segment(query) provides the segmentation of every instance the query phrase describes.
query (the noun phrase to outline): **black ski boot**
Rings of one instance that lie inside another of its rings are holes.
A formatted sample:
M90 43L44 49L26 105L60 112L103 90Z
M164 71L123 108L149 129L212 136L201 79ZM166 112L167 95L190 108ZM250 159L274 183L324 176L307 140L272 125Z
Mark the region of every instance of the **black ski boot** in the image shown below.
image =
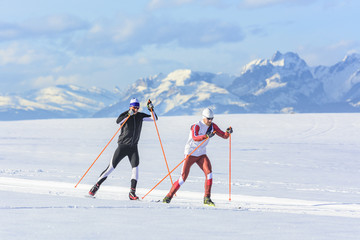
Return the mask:
M129 193L129 199L132 200L138 200L139 198L140 197L136 196L135 191L135 189L131 188L130 192Z
M209 198L211 197L204 197L204 205L212 206L215 207L215 203Z
M170 203L172 199L171 197L167 197L167 196L163 199L163 203Z
M90 188L89 195L94 197L100 186L99 184L95 184L91 189Z

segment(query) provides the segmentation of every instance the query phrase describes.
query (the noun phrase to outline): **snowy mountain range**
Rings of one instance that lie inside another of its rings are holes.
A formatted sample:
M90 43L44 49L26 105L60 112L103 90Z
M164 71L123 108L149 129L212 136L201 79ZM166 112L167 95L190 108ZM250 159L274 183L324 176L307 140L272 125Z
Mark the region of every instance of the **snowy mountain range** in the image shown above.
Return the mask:
M9 94L0 96L0 120L32 119L39 118L115 117L122 111L128 107L129 99L136 96L142 103L143 108L148 99L152 100L159 115L190 115L197 114L205 107L212 107L216 113L268 113L343 112L360 112L360 54L350 54L335 65L328 67L324 66L310 67L295 53L290 52L283 54L277 51L271 59L258 59L244 66L242 72L237 76L192 71L188 69L177 70L167 75L162 74L138 80L126 89L110 91L98 88L87 89L71 85L65 85L35 90L19 94Z
M20 94L11 94L0 96L0 120L40 119L49 118L74 118L87 117L91 116L96 112L114 102L119 98L119 92L115 91L113 92L95 87L88 89L70 85L60 85L55 87L51 87L28 91Z

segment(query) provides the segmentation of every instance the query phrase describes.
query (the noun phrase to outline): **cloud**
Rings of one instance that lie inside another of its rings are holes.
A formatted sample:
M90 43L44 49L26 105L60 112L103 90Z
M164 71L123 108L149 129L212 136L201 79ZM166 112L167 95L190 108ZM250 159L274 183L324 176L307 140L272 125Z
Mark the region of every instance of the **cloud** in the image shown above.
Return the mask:
M237 5L238 1L239 0L225 0L227 1L221 0L152 0L148 3L147 8L147 10L153 11L165 8L176 8L188 5L193 5L189 7L197 6L204 7L227 8L231 8Z
M251 8L258 8L269 7L279 5L304 5L318 1L316 0L244 0L240 3L240 7Z
M23 87L35 87L50 86L60 84L69 84L96 82L105 74L108 79L102 82L118 80L120 73L129 77L130 70L133 76L140 77L145 71L139 69L139 65L152 74L158 71L168 71L169 68L173 69L180 64L184 65L183 61L173 62L177 51L186 52L186 58L200 51L206 52L208 48L224 43L234 43L243 41L245 37L243 30L237 23L224 20L206 19L194 21L170 18L165 20L152 14L147 14L139 16L130 16L119 15L115 18L103 18L89 22L66 15L62 16L56 15L39 18L17 23L0 23L0 67L7 65L0 72L3 77L15 88L15 82L23 84ZM159 65L166 66L166 70L160 69ZM128 65L130 60L134 60L134 64ZM148 48L153 49L149 56ZM163 53L163 57L158 55L159 51ZM164 61L159 64L153 61Z
M347 40L342 40L340 41L328 46L329 51L330 50L347 49L354 47L356 44L356 42L352 40L351 41Z
M79 76L75 75L67 76L61 76L57 77L50 75L46 76L42 76L38 77L31 82L33 82L32 85L37 88L40 87L44 87L56 85L70 84L74 84L78 83L79 79Z
M132 17L123 16L113 19L102 19L91 23L69 15L53 15L41 18L31 19L21 23L0 23L0 42L19 41L33 45L54 50L68 51L83 56L114 56L132 54L140 51L145 47L151 45L162 47L175 43L180 47L187 48L202 48L212 46L219 43L234 42L241 42L245 37L242 28L235 23L212 19L203 20L189 21L170 19L165 19L149 14ZM185 4L192 1L181 0L171 2L178 4Z
M21 29L22 28L15 24L5 23L1 23L0 21L0 41L9 40L14 39L20 36L22 31Z
M22 65L29 64L35 61L39 57L33 49L23 49L18 46L18 44L12 44L6 48L0 49L0 66L3 66L9 64L17 64Z
M265 27L261 25L250 25L252 26L248 26L247 29L251 35L263 37L268 35L268 31L267 31L266 27Z
M47 17L30 20L23 24L24 29L26 29L31 32L35 34L47 34L58 33L71 32L81 30L88 29L90 25L89 23L78 18L73 16L67 15L52 15Z
M222 42L233 42L242 41L244 37L242 30L238 25L230 23L216 21L214 20L204 20L196 22L181 22L169 21L165 22L158 19L153 19L147 24L142 27L141 32L145 34L147 40L143 43L152 44L166 44L175 41L182 47L207 47ZM135 36L135 38L140 39L140 36Z
M341 40L327 45L321 44L318 46L310 45L310 44L299 46L296 50L302 57L310 66L314 66L321 65L330 66L339 62L339 59L343 59L347 55L354 53L360 53L360 42L351 40Z
M243 40L245 36L241 27L234 23L223 22L215 20L203 20L191 22L189 21L177 21L170 19L166 20L157 18L153 16L145 16L141 18L122 18L115 21L111 21L97 22L83 37L74 39L72 48L82 54L90 54L115 55L132 54L141 50L146 46L153 45L161 47L174 43L183 48L200 48L212 46L219 43L228 42L239 42Z
M193 0L152 0L148 3L147 7L148 9L153 10L166 7L173 7L180 6L192 3L195 1Z
M90 24L75 17L67 15L51 15L53 16L41 17L43 18L30 19L24 22L20 23L12 23L0 22L0 42L8 41L13 40L17 40L31 38L48 37L54 35L61 34L87 29L89 28Z

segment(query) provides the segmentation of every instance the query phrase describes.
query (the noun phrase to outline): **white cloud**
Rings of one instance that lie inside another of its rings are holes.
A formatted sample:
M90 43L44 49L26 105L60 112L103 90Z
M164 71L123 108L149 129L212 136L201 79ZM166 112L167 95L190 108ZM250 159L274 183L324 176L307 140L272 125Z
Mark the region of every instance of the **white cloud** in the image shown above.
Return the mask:
M147 4L147 9L151 11L158 10L164 8L175 8L188 5L192 5L187 7L190 7L197 6L206 7L227 8L235 7L238 2L238 0L225 0L227 1L221 0L152 0Z
M328 47L329 50L335 50L339 49L348 48L354 46L355 42L354 41L346 40L342 40L338 42L329 46Z
M90 28L89 33L94 34L100 34L98 33L102 32L103 28L100 24L96 24L94 25Z
M0 24L0 42L19 41L30 44L44 50L42 52L50 51L61 54L60 58L67 58L66 54L82 56L117 56L131 54L141 51L147 46L154 45L161 47L174 43L183 48L204 48L215 45L219 43L234 42L241 42L245 36L241 27L236 22L210 19L188 21L169 18L165 22L162 17L150 14L146 14L139 16L135 16L129 17L125 15L120 15L116 18L96 20L91 24L76 17L65 15L53 15L45 17L31 19L17 24ZM16 61L8 53L2 52L3 57L2 64L13 61ZM17 56L19 62L31 61L31 52L25 52L23 59ZM188 0L175 0L170 2L172 4L188 4L192 2Z
M187 4L194 2L194 0L151 0L148 5L148 9L152 10L165 7L170 7L179 6Z
M148 5L148 8L151 9L156 9L164 5L165 4L164 1L160 0L151 0Z
M14 24L4 23L0 23L0 39L6 40L8 39L12 39L18 37L20 34L20 30L18 26Z
M89 29L90 25L85 21L73 16L67 15L53 15L40 18L32 19L22 24L22 28L27 31L35 35L40 34L51 34L58 33L71 32L81 30Z
M328 45L324 45L314 46L309 44L305 45L299 46L296 50L302 58L306 61L309 66L314 66L321 65L330 66L337 63L347 55L354 53L360 53L360 42L356 41L348 40L341 40L339 41Z
M318 0L243 0L240 5L241 6L249 8L256 8L269 7L277 5L291 5L295 4L298 5L302 5L315 2Z
M161 47L175 43L179 46L185 48L202 48L225 42L241 42L245 36L241 27L235 23L216 20L208 20L186 21L167 19L165 22L162 18L152 15L145 15L141 17L127 17L123 16L118 19L104 20L96 23L86 34L78 35L67 42L67 47L78 54L85 56L91 55L110 56L115 56L131 54L141 51L147 46L154 45Z
M46 76L40 76L33 80L33 84L31 84L35 87L44 87L57 85L68 84L77 84L79 80L79 76L75 75L67 76L61 76L57 77L50 75Z
M116 41L125 41L127 40L136 34L136 30L140 28L142 28L141 27L143 23L141 20L137 19L134 20L130 19L126 19L120 24L122 25L116 26L114 28L114 32L113 39Z
M27 39L31 38L33 39L47 37L59 34L89 29L90 25L85 21L79 19L75 17L67 15L53 15L44 17L29 19L21 23L8 23L0 22L0 42L12 40Z
M144 57L139 57L141 58L138 58L137 62L139 63L137 64L144 65L149 64L149 60L148 59Z
M29 64L36 60L38 57L34 50L30 49L20 49L18 45L17 44L13 44L4 49L0 49L0 66L1 66L9 64L18 64L22 65Z

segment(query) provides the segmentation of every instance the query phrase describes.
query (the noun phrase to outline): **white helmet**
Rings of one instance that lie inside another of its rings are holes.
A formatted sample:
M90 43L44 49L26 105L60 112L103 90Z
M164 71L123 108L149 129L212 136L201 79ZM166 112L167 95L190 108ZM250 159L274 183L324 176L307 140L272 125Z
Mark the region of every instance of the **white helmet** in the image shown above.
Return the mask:
M129 107L140 107L140 104L137 98L132 98L130 101Z
M213 111L209 108L205 108L202 113L202 116L205 118L214 118L214 114Z

